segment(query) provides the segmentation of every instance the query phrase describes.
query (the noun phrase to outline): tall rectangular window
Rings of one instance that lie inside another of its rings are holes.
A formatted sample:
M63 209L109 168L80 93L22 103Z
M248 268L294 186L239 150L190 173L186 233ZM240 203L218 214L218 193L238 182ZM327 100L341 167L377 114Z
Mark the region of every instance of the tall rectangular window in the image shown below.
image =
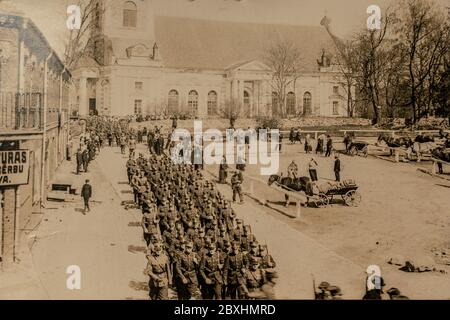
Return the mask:
M337 101L333 101L333 110L332 108L333 115L339 115L339 111L338 109L339 105Z
M135 100L134 105L134 112L136 115L141 114L142 114L142 100Z
M338 95L339 93L339 87L337 86L333 86L333 94Z

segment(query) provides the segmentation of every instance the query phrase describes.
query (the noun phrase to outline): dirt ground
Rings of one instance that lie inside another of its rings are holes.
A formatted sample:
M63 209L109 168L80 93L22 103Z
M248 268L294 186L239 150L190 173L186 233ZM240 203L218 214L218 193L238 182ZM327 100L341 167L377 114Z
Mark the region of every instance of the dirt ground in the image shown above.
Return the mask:
M413 163L395 163L370 156L366 158L341 155L341 179L355 179L363 199L358 207L348 207L340 201L335 201L326 207L318 208L302 207L300 218L293 219L272 210L265 211L319 242L337 254L363 267L374 264L380 266L388 287L397 287L405 294L417 299L450 299L450 261L445 256L449 254L450 242L450 181L431 176L417 170L419 166L430 170L431 162ZM287 166L293 159L298 164L300 175L308 176L307 165L313 156L319 164L318 173L320 181L334 180L333 163L333 156L329 158L304 153L302 145L285 144L280 159L280 170L286 175ZM283 194L258 181L253 184L254 193L259 200L265 199L277 208L285 211ZM397 257L400 261L409 260L415 265L427 265L441 271L410 273L398 270L398 266L391 265L386 262L393 257ZM265 182L268 177L261 176L258 165L247 165L246 174ZM293 216L297 213L293 202L286 211ZM218 173L218 165L208 166L208 170ZM244 184L244 190L249 191L249 178ZM446 166L447 173L450 168Z

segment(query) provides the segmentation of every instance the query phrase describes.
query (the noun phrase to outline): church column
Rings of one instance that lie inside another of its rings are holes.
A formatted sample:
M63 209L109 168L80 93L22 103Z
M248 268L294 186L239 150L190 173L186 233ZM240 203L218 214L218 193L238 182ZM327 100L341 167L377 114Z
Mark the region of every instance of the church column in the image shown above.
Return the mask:
M238 101L238 81L237 79L233 79L232 81L232 85L231 88L232 86L231 100L235 100Z
M244 82L243 80L239 80L238 83L238 100L241 107L241 110L244 111L244 114L246 114L248 110L242 110L244 108L243 103L243 98L244 86Z
M79 103L79 112L81 116L84 116L89 115L89 109L87 97L87 79L86 77L82 77L80 78Z

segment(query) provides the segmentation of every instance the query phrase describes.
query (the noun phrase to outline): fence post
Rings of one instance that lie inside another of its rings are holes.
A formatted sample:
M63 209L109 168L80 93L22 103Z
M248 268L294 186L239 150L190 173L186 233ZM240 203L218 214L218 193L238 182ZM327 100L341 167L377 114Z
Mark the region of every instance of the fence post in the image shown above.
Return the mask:
M297 207L296 210L296 218L300 218L301 216L301 205L300 200L297 199L296 206Z
M395 162L399 162L399 150L397 149L395 149L395 154L394 152L395 156Z
M436 169L437 161L434 160L433 163L432 167L431 172L432 175L436 175Z

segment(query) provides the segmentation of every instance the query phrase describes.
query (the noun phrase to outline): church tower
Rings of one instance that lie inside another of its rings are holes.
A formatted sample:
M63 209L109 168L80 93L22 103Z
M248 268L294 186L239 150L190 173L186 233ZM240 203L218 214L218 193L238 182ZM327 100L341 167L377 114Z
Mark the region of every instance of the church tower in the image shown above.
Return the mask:
M152 4L152 0L98 0L100 13L99 25L96 30L92 35L99 43L98 48L98 52L95 56L97 61L102 65L107 65L120 64L120 60L130 58L130 52L134 52L132 48L139 47L141 55L152 58L153 48L155 43L154 20Z

